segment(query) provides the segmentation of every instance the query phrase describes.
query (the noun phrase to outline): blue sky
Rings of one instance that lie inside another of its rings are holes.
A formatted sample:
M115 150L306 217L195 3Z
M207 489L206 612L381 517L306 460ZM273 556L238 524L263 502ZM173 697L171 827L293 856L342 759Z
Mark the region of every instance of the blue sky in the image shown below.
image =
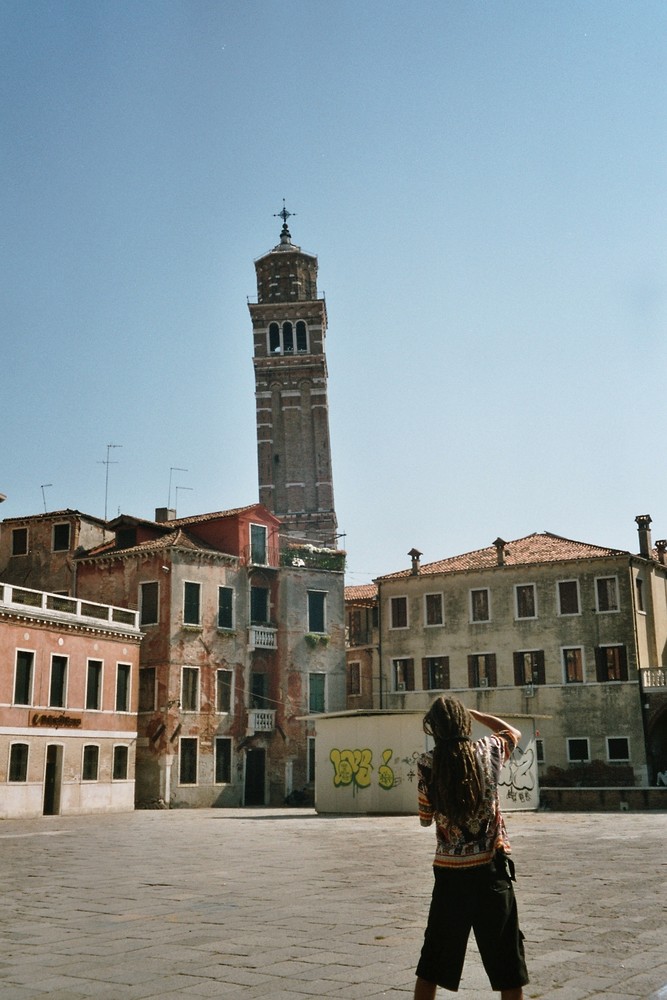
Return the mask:
M655 538L667 537L664 458L667 295L667 5L661 0L486 0L284 0L280 2L0 0L0 194L5 244L0 278L2 462L0 518L70 507L100 516L120 511L147 517L170 499L182 516L255 502L257 493L252 332L246 302L256 292L253 260L278 243L282 199L286 198L294 242L318 256L329 318L327 349L335 499L351 584L408 566L412 546L429 561L544 529L596 544L637 549L635 514L651 513Z

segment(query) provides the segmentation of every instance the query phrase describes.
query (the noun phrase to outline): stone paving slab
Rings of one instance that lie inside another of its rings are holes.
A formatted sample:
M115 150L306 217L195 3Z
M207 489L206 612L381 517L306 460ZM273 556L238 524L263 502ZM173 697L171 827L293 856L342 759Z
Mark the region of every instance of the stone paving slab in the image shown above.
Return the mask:
M307 1000L313 998L410 1000L432 885L433 832L421 829L415 817L319 817L312 809L157 811L98 817L84 816L0 821L0 879L4 890L0 919L0 997L4 1000L193 1000L214 997L224 1000ZM518 875L517 893L531 979L525 1000L636 1000L667 1000L667 813L625 813L613 814L521 813L508 818ZM472 940L459 996L492 996Z

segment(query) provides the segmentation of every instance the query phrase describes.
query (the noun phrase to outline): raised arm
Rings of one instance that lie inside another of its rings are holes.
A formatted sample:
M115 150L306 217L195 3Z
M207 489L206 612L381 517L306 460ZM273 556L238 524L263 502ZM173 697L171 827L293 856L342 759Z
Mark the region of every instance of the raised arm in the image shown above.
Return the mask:
M498 717L472 709L468 709L469 713L474 720L485 726L495 733L503 731L508 731L513 737L517 745L521 736L520 730Z

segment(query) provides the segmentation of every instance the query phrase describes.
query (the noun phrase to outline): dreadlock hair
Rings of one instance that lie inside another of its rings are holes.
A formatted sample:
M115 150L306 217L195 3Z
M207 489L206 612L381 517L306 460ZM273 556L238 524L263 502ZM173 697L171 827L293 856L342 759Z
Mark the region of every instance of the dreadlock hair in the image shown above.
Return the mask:
M470 736L471 730L471 717L462 703L453 697L441 696L432 705L423 720L424 733L433 737L435 743L432 759L432 770L429 794L435 811L442 814L456 826L465 826L467 822L474 818L482 805L484 788Z

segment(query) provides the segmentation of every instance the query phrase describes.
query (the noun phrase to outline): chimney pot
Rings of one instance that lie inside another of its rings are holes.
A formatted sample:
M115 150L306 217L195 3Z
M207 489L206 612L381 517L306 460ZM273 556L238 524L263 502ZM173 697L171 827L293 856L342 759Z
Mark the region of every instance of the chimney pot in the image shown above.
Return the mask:
M639 541L640 555L645 558L652 558L652 553L651 534L650 527L652 520L650 515L639 515L634 518L638 526Z
M407 553L411 558L412 562L411 571L412 575L418 575L420 570L420 558L422 554L420 551L414 548Z
M499 537L493 542L497 552L497 563L500 567L505 564L506 547L506 541Z

